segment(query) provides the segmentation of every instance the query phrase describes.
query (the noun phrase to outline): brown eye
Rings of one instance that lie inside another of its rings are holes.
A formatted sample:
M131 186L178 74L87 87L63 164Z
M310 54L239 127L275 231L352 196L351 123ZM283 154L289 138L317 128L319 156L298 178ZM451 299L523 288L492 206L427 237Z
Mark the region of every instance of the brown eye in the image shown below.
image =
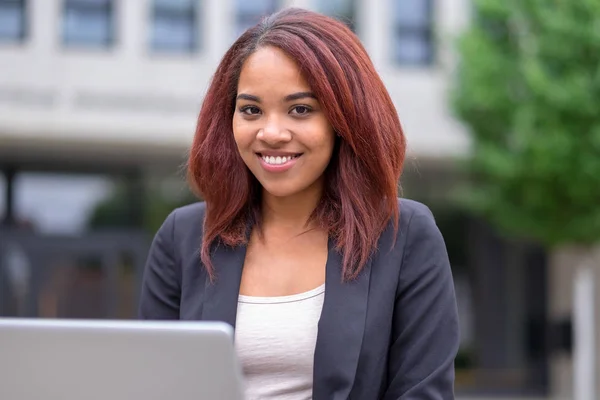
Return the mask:
M294 114L301 115L305 115L311 112L312 111L310 107L301 105L300 105L292 108L292 113Z
M240 112L247 115L256 115L260 114L260 110L258 107L254 106L246 106L241 108L240 107Z

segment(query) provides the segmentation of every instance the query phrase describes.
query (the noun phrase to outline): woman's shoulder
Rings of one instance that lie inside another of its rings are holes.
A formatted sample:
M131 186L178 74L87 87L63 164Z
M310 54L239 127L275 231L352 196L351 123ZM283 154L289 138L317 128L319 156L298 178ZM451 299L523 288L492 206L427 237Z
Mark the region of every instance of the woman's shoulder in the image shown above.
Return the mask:
M174 209L171 213L172 218L174 218L177 225L182 225L182 229L189 225L195 225L203 223L206 207L205 202L201 201L193 203Z
M413 200L405 198L398 198L398 204L400 212L400 222L408 223L412 217L416 216L420 216L429 218L433 219L434 217L432 212L428 206L423 203Z
M157 236L164 237L175 243L184 243L189 242L198 245L198 239L202 238L203 229L203 225L206 206L204 202L197 202L173 209L165 219L158 231Z
M416 228L429 230L437 228L434 215L430 208L423 203L413 200L402 198L398 198L399 216L398 226L400 234L406 234Z
M397 240L401 241L405 248L412 248L415 246L421 247L422 246L428 247L430 251L438 251L445 252L445 246L443 238L435 220L434 214L428 206L418 201L407 199L398 199L400 216L399 219Z
M398 200L399 218L396 225L390 220L386 229L382 234L379 240L378 246L379 250L392 249L391 253L383 250L379 255L385 255L386 262L398 266L402 265L418 268L424 267L423 261L428 255L443 256L446 252L444 240L435 220L434 215L428 206L418 201L403 198ZM415 259L416 254L422 254L423 259Z

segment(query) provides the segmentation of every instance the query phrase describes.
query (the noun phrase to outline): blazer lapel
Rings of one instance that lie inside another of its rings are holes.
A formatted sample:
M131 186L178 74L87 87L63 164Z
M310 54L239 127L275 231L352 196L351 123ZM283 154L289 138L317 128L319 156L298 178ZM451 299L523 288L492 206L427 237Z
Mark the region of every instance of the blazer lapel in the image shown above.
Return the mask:
M242 273L246 252L246 246L230 247L219 243L216 247L213 254L212 260L216 275L216 280L212 284L207 276L204 293L204 298L201 317L202 320L217 321L226 322L235 328L238 298L241 281Z
M344 400L348 399L355 377L365 328L371 269L371 262L369 261L360 275L355 281L343 283L341 279L342 257L335 249L333 240L329 240L329 251L326 269L326 283L325 296L323 308L318 326L318 333L314 359L313 400Z

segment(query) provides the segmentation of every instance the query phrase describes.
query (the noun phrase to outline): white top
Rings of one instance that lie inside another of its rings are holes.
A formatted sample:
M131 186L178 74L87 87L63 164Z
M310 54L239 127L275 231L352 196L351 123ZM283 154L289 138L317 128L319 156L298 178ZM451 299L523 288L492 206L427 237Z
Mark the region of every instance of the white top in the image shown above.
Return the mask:
M324 299L325 285L319 287L304 293L294 295L277 297L261 297L239 296L235 332L235 344L246 382L246 400L276 399L281 400L301 400L312 399L313 366L319 319L321 314Z

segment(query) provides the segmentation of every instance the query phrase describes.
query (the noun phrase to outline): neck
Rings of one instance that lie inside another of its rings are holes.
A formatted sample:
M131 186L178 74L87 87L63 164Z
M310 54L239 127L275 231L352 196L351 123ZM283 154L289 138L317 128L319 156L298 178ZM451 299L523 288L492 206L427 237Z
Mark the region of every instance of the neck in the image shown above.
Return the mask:
M309 224L309 218L317 206L321 198L322 190L321 186L314 188L310 188L303 192L292 196L282 197L273 196L265 191L262 198L262 211L263 225L267 230L276 229L285 229L292 234L308 230L314 228L312 223Z

